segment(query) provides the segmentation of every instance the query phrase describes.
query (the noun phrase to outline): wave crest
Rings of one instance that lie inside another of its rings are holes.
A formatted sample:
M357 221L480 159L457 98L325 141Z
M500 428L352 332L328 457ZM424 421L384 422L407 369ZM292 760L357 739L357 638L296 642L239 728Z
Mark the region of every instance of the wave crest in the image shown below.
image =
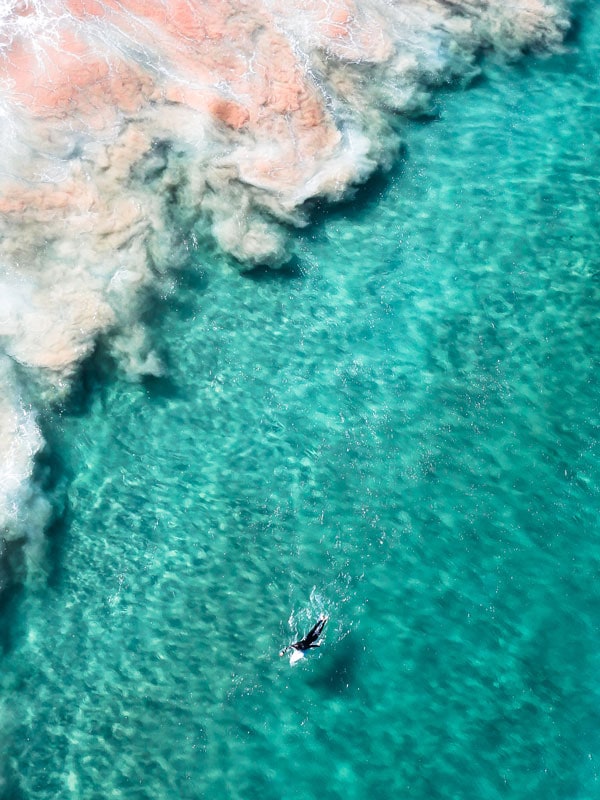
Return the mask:
M13 0L0 6L0 130L4 144L0 160L0 333L5 353L36 379L46 398L67 393L80 361L91 353L99 335L111 334L114 353L128 374L160 373L161 367L139 322L145 289L160 286L168 269L189 259L190 242L208 228L215 241L245 268L261 264L278 266L287 260L287 228L307 224L306 202L315 196L335 201L392 157L399 140L390 115L423 111L432 87L476 73L475 54L488 47L511 57L526 51L558 48L568 24L566 4L547 0L395 0L247 0L243 4L230 0ZM1 464L0 523L5 541L29 537L28 531L44 525L49 511L30 482L33 461L43 444L34 413L24 399L9 361L2 359L0 375L8 390L0 405Z

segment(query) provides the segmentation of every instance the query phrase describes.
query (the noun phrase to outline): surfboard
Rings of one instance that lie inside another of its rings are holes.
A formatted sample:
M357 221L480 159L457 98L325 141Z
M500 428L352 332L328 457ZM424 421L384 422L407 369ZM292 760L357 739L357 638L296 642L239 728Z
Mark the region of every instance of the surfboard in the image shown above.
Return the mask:
M305 657L305 655L303 651L292 649L292 651L290 657L290 665L293 665Z

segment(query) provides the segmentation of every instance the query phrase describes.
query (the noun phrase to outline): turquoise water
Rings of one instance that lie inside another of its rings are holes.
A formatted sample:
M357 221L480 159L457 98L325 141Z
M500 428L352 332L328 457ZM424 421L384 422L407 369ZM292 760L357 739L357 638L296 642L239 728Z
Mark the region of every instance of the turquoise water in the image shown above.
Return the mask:
M175 276L173 288L147 311L168 374L138 384L119 379L98 354L70 408L45 426L53 448L53 474L66 491L66 514L51 536L48 583L20 592L6 610L0 715L2 800L45 798L321 798L597 798L600 751L600 551L597 545L599 498L600 217L600 121L597 84L600 43L600 12L589 10L567 55L504 67L492 65L471 90L438 98L439 119L405 124L406 153L389 176L376 178L349 203L321 215L295 240L293 270L242 277L218 254L199 255L194 270ZM330 616L323 648L292 669L277 651L325 610Z

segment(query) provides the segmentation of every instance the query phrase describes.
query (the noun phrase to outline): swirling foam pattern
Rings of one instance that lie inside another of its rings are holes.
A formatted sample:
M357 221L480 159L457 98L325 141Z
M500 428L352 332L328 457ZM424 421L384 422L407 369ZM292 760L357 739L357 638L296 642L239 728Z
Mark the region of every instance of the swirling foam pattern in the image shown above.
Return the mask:
M27 800L119 798L137 800L257 797L366 798L567 800L596 797L600 754L598 669L600 461L598 165L600 161L597 70L600 56L600 12L589 8L563 54L507 67L491 64L470 91L439 94L436 120L404 122L406 153L386 179L373 179L361 194L289 238L294 260L288 271L239 274L231 257L208 250L210 220L195 225L199 246L165 298L147 309L165 374L132 382L108 373L99 353L74 413L43 420L62 471L70 474L65 520L54 534L49 583L16 599L3 638L0 714L3 795ZM276 654L323 610L331 614L323 648L293 668Z
M286 226L306 224L306 201L315 197L337 199L388 159L398 141L389 124L389 113L421 111L429 87L475 73L474 56L484 46L512 55L527 49L547 50L558 46L567 25L564 5L548 0L518 0L507 7L502 0L444 2L433 0L387 3L376 0L313 0L300 2L207 0L7 0L0 6L0 114L3 143L0 165L0 329L4 350L26 372L26 379L8 393L40 407L67 393L80 362L91 354L100 335L111 335L116 356L129 374L160 374L161 367L139 322L147 289L160 287L165 270L186 262L195 245L198 225L244 266L281 264L287 259ZM12 451L36 453L27 427L11 425L21 401L5 406L2 430L23 431L24 442L10 444L1 457L6 471ZM22 534L3 524L3 537L12 539ZM31 474L32 465L20 468L23 476Z

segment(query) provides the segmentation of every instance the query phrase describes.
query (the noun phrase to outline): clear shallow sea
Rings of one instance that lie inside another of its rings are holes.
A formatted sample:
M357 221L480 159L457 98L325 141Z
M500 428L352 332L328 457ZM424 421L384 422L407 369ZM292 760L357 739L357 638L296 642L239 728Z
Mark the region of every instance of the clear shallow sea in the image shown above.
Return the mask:
M66 513L51 535L49 582L19 593L6 608L0 688L1 800L216 798L436 798L586 800L600 794L600 549L598 545L600 386L600 169L600 11L588 10L566 56L493 67L471 89L438 97L438 119L405 124L406 149L391 175L373 179L350 203L317 215L314 224L294 239L294 269L241 277L223 257L199 253L195 270L175 276L175 288L147 311L168 375L137 384L119 380L98 355L68 410L45 425L53 450L53 475L66 489ZM322 649L292 669L277 652L324 609L331 617Z

